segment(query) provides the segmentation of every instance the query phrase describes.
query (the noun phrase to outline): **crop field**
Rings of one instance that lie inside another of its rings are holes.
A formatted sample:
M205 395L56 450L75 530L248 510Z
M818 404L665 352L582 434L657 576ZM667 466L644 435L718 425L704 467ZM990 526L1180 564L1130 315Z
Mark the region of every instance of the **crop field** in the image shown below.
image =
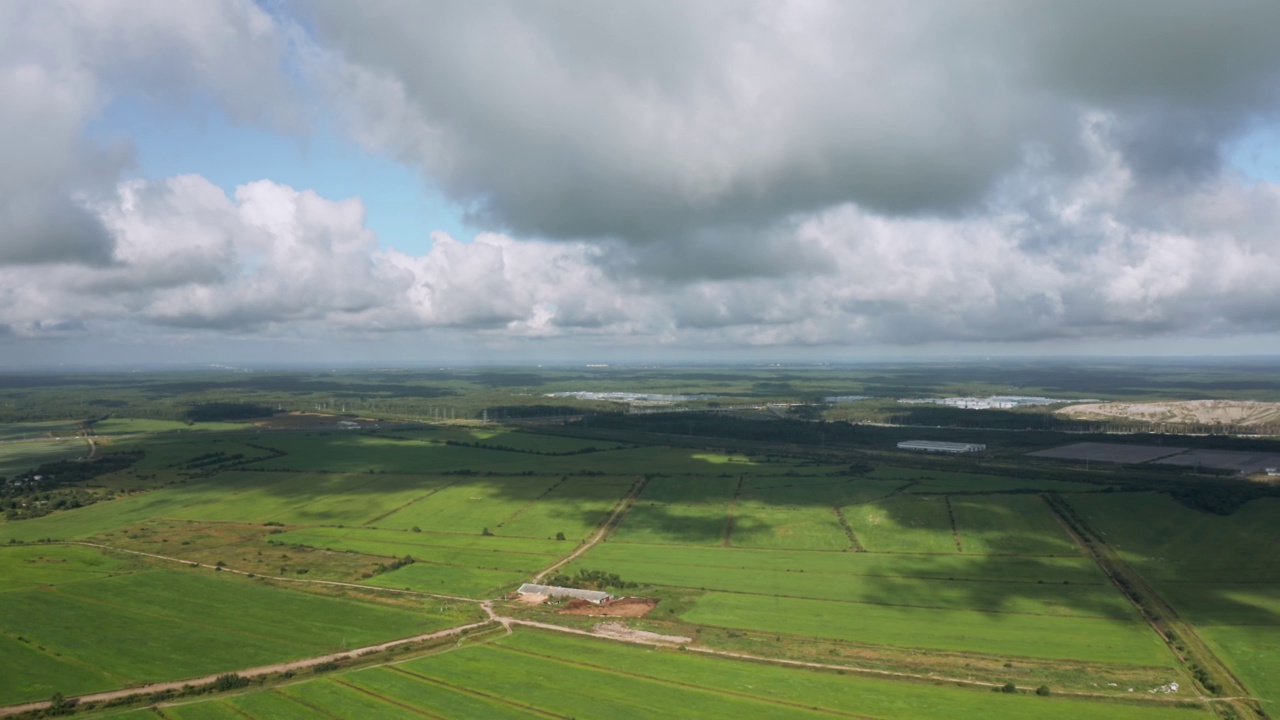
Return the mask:
M170 432L179 421L112 419L102 451L142 450L136 465L91 480L100 502L31 519L0 521L0 704L220 673L334 652L474 622L489 612L587 634L604 621L689 639L665 650L520 626L507 636L496 623L474 638L273 680L233 694L175 698L155 710L121 709L109 717L219 718L332 717L697 717L1046 718L1210 717L1189 669L1112 579L1070 523L1069 507L1153 587L1258 696L1280 702L1271 669L1280 659L1280 498L1253 499L1226 516L1196 510L1162 493L1125 491L1123 478L1073 467L1019 466L1013 452L991 461L895 459L890 454L751 450L740 444L676 447L628 442L622 433L574 437L479 425L389 426L374 430L258 429L210 424L207 432ZM589 618L556 601L539 606L516 602L512 590L575 554L554 572L657 603L646 617ZM999 685L1016 679L1021 690L994 694L988 685L959 687L931 676ZM118 550L43 543L50 539L99 543ZM824 664L825 669L768 664L778 658ZM726 651L754 653L755 663L717 655ZM1173 681L1187 689L1166 697L1159 688ZM1041 681L1055 685L1047 698L1034 695Z
M884 681L849 675L751 663L673 651L653 651L606 641L522 630L492 643L393 665L349 672L225 699L169 705L159 709L164 717L197 720L225 718L314 717L422 717L464 718L601 717L668 718L676 707L680 715L704 718L782 718L833 717L927 720L978 720L997 715L1052 720L1083 717L1122 720L1209 717L1201 711L1092 702L1075 698L998 695L969 689Z
M879 552L922 553L946 553L959 551L949 512L949 500L944 496L913 496L895 497L846 508L844 512L854 532L868 551Z
M46 698L55 691L70 693L107 689L138 682L184 678L338 650L448 626L456 617L276 589L204 570L143 570L125 561L85 548L47 546L0 549L1 562L27 582L27 587L13 587L0 594L0 642L9 672L0 675L0 703ZM57 566L57 571L43 571L47 565Z
M92 426L94 432L99 435L106 435L202 431L206 432L246 430L246 426L241 423L219 422L189 422L170 420L123 418L111 418L95 422Z
M42 463L82 457L88 454L88 448L84 440L76 438L30 441L12 441L0 443L0 477L9 477L39 467Z
M1280 500L1265 497L1248 503L1226 517L1191 510L1162 495L1137 493L1118 496L1110 504L1085 495L1070 500L1125 558L1159 589L1177 612L1195 625L1199 633L1259 697L1267 701L1270 710L1280 706L1280 685L1274 668L1280 667L1280 543Z

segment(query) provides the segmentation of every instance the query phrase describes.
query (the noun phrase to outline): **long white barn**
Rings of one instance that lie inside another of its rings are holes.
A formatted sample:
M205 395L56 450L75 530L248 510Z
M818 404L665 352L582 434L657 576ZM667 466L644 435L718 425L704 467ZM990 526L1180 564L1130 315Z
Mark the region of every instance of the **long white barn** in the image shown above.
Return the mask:
M912 440L897 443L898 449L932 452L953 453L959 453L978 452L986 449L986 445L979 443L959 443L939 441Z
M529 583L523 583L518 590L519 595L541 595L549 597L568 597L585 600L595 604L600 604L613 599L612 595L606 592L556 586L551 586Z

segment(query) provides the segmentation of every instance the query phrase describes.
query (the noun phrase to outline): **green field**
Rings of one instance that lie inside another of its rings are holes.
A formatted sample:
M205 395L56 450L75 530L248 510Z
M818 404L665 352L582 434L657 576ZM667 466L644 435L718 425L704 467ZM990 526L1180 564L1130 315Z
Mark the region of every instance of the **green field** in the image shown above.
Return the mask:
M875 449L753 449L743 441L701 442L675 427L668 447L616 432L548 436L494 425L393 427L365 431L251 430L232 424L185 425L181 420L103 420L104 450L142 450L137 464L86 484L102 501L33 519L0 521L0 704L232 671L420 634L482 618L481 599L498 614L586 630L605 619L565 615L562 601L531 607L507 596L515 587L581 549L561 573L622 579L608 590L658 601L648 617L612 619L633 628L693 638L687 649L654 649L518 626L509 637L496 630L433 655L421 649L325 674L302 673L281 684L107 716L184 718L367 717L642 717L1101 718L1208 717L1202 708L1174 708L1200 694L1187 668L1070 532L1060 502L1073 509L1151 585L1260 698L1280 703L1272 669L1280 657L1280 498L1255 499L1226 516L1202 512L1160 493L1124 491L1115 471L1103 482L1079 469L1023 473L1017 459L905 457ZM710 654L714 649L842 666L840 671L746 662ZM29 544L49 539L82 540L181 560L152 559L80 546ZM1023 685L1017 694L918 679L931 676ZM1187 688L1174 697L1147 692L1169 681ZM190 565L221 563L250 577ZM1041 682L1055 684L1048 698L1030 693Z
M11 441L0 443L0 477L11 477L36 468L44 463L83 457L89 452L86 442L78 437L52 440Z
M434 630L458 621L455 611L442 615L278 589L204 570L149 570L113 575L107 573L125 569L122 561L102 557L84 548L15 548L21 557L4 559L9 568L32 558L33 553L84 568L84 578L70 578L70 566L51 583L0 593L0 640L15 674L0 675L0 703L46 698L56 690L69 694L118 687L132 683L186 678L324 653Z
M980 689L897 682L711 657L691 652L655 651L602 641L521 629L507 638L441 655L292 684L277 690L163 708L165 717L193 719L245 717L414 717L473 718L593 717L666 718L673 716L726 719L832 717L926 720L980 720L994 716L1031 717L1053 720L1082 717L1123 720L1209 717L1202 711L1093 702L1070 698L996 694Z

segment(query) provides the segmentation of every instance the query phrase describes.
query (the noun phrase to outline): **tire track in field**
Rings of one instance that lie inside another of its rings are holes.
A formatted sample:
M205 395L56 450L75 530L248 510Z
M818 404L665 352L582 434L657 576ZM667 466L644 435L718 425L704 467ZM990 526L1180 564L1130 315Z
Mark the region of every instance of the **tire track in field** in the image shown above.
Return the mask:
M380 695L372 691L339 679L331 679L332 683L380 702L400 708L422 717L435 718L438 720L448 720L448 719L394 699Z
M564 475L540 494L529 502L522 506L509 516L498 523L496 527L501 528L518 517L538 502L544 499L557 488L568 480L568 476Z
M850 542L850 549L856 552L867 552L866 548L861 544L840 505L836 504L833 509L839 523Z
M455 479L431 490L425 494L414 498L401 505L378 516L362 524L360 527L367 527L409 507L422 501L447 488L457 484L461 480Z
M417 681L437 686L455 693L479 699L499 705L504 705L552 720L573 720L573 718L536 707L517 702L513 700L474 689L455 685L437 678L421 674L396 666L388 666L390 671L412 678Z
M341 716L335 715L290 693L282 691L282 689L276 689L272 691L278 696L309 709L321 716L331 718L334 720L345 720Z
M804 705L794 702L775 699L762 695L756 695L705 685L699 685L642 673L625 671L620 669L573 660L559 656L540 653L503 645L499 646L501 651L548 660L573 667L577 667L612 675L649 681L714 694L745 699L766 704L777 705L788 708L808 711L858 720L879 720L872 716L843 712L835 709Z
M964 552L960 535L958 531L955 514L950 495L943 495L950 523L954 543L958 553Z
M616 529L649 482L649 477L641 476L633 485L631 489L618 502L611 513L600 528L585 542L567 556L535 575L531 582L540 583L548 575L575 560L603 540Z
M740 475L728 508L726 521L722 535L722 546L727 547L732 547L732 533L734 528L736 516L736 507L738 503L746 476Z
M1041 496L1070 537L1094 562L1120 593L1132 604L1189 675L1196 678L1196 683L1211 693L1209 699L1221 701L1230 711L1225 718L1250 717L1266 720L1270 718L1261 703L1231 669L1195 631L1191 624L1181 619L1175 609L1136 571L1122 557L1060 494L1046 493ZM1206 687L1206 678L1197 675L1196 669L1210 674L1207 680L1220 683L1218 692Z

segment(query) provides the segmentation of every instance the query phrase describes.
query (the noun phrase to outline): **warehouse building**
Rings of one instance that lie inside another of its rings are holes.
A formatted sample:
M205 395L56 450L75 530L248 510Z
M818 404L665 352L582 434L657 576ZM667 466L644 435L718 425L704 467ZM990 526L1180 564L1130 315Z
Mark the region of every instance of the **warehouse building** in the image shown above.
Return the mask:
M979 443L959 443L938 441L916 440L897 442L898 449L932 452L951 453L959 453L978 452L986 449L986 445Z
M598 605L613 599L612 595L606 592L556 586L549 586L530 583L526 583L521 585L518 591L519 595L539 595L551 598L562 597L567 597L585 600Z

